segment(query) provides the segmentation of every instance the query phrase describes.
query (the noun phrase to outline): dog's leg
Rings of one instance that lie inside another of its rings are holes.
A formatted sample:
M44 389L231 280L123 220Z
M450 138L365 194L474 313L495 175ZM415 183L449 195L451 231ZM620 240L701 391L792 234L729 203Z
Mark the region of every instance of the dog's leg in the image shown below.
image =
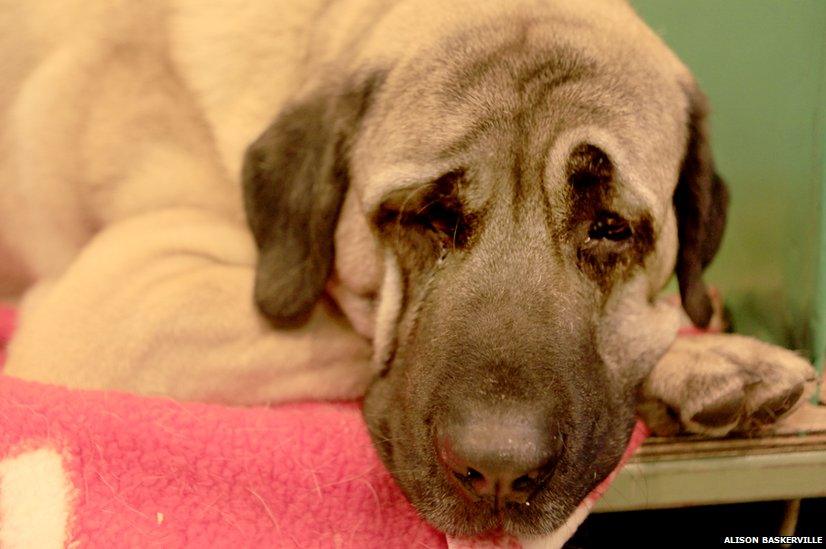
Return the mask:
M78 388L116 389L188 399L253 404L309 398L339 399L360 396L372 376L369 342L355 333L332 307L320 302L308 322L300 328L276 331L259 317L252 300L255 253L247 230L208 212L191 209L170 209L142 215L113 225L98 234L61 278L44 284L24 303L18 332L11 346L6 371L11 375Z
M771 424L788 413L801 400L806 383L815 380L814 368L807 361L791 351L744 336L723 334L708 334L677 338L643 384L639 411L654 432L663 435L670 435L682 431L712 436L723 436L731 432L752 432Z

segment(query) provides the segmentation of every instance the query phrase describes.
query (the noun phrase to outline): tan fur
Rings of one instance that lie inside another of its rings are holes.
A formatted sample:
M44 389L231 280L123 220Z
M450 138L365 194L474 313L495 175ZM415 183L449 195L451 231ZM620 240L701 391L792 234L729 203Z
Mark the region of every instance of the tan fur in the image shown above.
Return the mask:
M597 325L597 352L616 378L641 379L662 355L643 386L643 409L653 426L718 435L772 421L811 375L811 367L792 353L740 336L704 336L676 342L677 312L654 299L674 269L678 243L672 198L688 140L686 86L693 86L689 71L621 0L453 0L278 0L274 2L170 0L31 0L0 5L0 296L23 297L19 327L11 348L5 372L22 378L80 388L107 389L233 404L258 404L300 399L340 399L360 396L391 351L402 306L402 275L394 254L380 243L369 222L387 193L431 180L460 165L463 159L440 154L489 110L517 102L503 82L485 82L471 100L448 106L432 98L439 79L519 35L535 47L564 44L618 68L636 87L620 99L612 88L554 90L566 127L547 151L546 193L558 197L567 183L563 168L573 145L592 142L608 152L618 172L617 185L623 209L649 211L658 239L644 265L610 295ZM287 105L320 96L342 94L349 80L391 68L381 100L372 106L350 151L351 179L335 234L335 270L305 325L277 331L259 315L253 302L256 251L243 212L239 175L244 150ZM577 100L607 103L613 115L604 123L564 108ZM734 401L733 420L711 426L696 419ZM667 425L668 409L679 411L679 426ZM538 534L550 531L549 522L530 525ZM542 21L545 32L533 32L534 21ZM485 147L499 146L495 135Z
M241 403L262 403L312 397L345 398L361 394L370 377L370 345L327 305L320 304L307 326L287 333L273 331L256 314L251 299L254 253L242 213L238 183L241 152L300 81L305 37L322 3L298 2L277 7L233 1L210 7L198 2L111 3L42 1L2 9L3 62L2 103L0 225L9 248L0 262L30 271L35 285L24 305L18 334L10 351L6 372L25 378L87 388L113 388L179 398Z
M691 81L687 70L625 3L617 0L499 2L408 0L391 3L374 0L282 0L273 4L230 0L218 3L177 0L131 2L36 0L6 3L0 10L0 189L0 270L7 293L18 290L24 277L32 284L6 370L12 375L74 387L119 389L175 397L250 404L300 398L342 398L360 395L370 378L370 336L390 330L374 324L375 296L381 292L382 254L364 219L388 191L441 173L450 166L434 164L425 150L410 148L419 130L438 126L429 145L435 150L464 130L481 103L454 114L416 102L428 76L409 61L451 35L488 25L493 31L470 41L481 49L507 36L497 34L495 23L529 14L559 17L562 39L610 60L645 55L657 61L658 74L639 73L640 93L652 102L651 112L682 113L685 100L677 83ZM274 331L260 320L250 301L254 255L243 217L238 181L243 150L288 100L304 97L335 83L338 75L383 68L391 63L404 66L392 104L383 105L354 148L354 185L347 198L336 239L336 272L328 288L347 320L322 301L308 324L294 331ZM676 240L670 199L682 154L683 116L651 116L641 112L629 118L633 127L584 130L592 140L602 135L630 189L656 212L662 239L636 295L637 300L650 299L672 271ZM659 325L655 336L636 335L640 348L621 349L605 338L605 354L644 352L646 346L666 348L677 327L659 321L660 308L653 306L634 312L638 326ZM610 131L630 140L646 139L648 158L625 158ZM666 401L688 398L658 379L669 366L656 369L650 390ZM393 323L392 305L382 317ZM579 30L564 32L572 20Z

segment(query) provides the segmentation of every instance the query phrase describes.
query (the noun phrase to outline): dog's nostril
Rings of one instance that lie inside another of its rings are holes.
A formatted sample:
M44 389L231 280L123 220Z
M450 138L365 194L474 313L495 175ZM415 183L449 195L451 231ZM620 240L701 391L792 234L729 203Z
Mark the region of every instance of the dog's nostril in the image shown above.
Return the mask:
M527 475L522 475L514 480L511 485L511 490L518 492L531 492L537 487L537 483L535 479Z
M484 475L480 472L475 469L471 468L467 468L463 474L457 471L453 472L454 476L459 480L464 481L468 481L472 482L477 481L484 481Z

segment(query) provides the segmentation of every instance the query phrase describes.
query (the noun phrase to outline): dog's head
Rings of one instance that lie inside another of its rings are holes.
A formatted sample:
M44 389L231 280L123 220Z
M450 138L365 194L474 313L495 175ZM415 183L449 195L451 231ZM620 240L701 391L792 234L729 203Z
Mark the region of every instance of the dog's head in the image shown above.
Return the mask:
M374 338L378 375L365 400L365 415L380 455L414 505L432 523L450 533L475 533L500 526L513 533L535 535L553 531L615 466L625 448L633 423L636 388L676 334L676 319L652 300L676 269L685 310L698 326L708 322L712 309L700 275L720 244L727 193L714 171L706 134L704 100L686 71L661 42L621 3L599 11L580 7L502 8L477 3L466 13L458 3L424 12L411 1L383 15L362 41L351 45L349 68L312 87L284 111L248 151L244 174L247 212L260 252L255 296L262 311L280 326L301 322L333 279L369 299L375 291L375 324L371 329L348 299L339 299L346 314ZM415 28L432 29L417 38Z

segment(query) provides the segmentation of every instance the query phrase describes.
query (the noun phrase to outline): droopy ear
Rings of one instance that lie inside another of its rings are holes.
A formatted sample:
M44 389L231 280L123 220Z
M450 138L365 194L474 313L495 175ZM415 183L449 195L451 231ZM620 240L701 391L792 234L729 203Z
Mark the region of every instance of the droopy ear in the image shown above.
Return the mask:
M349 149L369 103L370 96L378 84L378 78L371 78L347 91L317 97L288 106L269 127L247 150L242 173L244 199L247 218L259 251L254 294L255 300L262 313L278 326L294 325L305 321L324 289L333 264L333 240L340 209L348 186L349 174Z
M699 327L707 327L713 313L712 304L702 277L702 272L712 260L720 246L725 226L729 199L726 185L715 171L708 134L707 114L708 110L706 97L695 87L689 89L689 137L680 175L673 199L678 225L679 248L676 265L676 270L683 306L693 323Z

